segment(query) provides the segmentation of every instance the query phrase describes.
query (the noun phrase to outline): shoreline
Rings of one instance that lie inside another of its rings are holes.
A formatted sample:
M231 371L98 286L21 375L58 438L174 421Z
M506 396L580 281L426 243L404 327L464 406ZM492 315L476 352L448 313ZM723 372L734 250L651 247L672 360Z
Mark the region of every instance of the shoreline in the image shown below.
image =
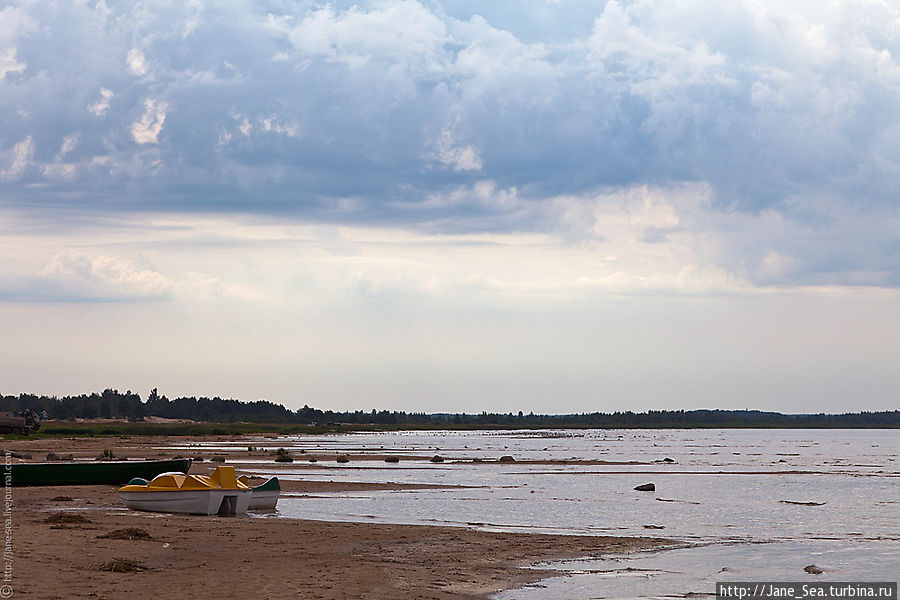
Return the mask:
M176 591L192 598L295 598L392 600L396 598L433 599L484 599L499 592L560 574L552 571L521 568L538 562L669 548L678 542L662 538L498 533L460 527L335 522L259 516L231 518L145 513L124 509L113 486L12 487L12 586L17 597L52 599L75 598L148 600ZM175 453L158 451L160 446L176 445L166 438L142 439L77 438L3 441L2 449L31 453L35 462L47 452L72 453L78 458L95 457L107 448L119 456L157 458ZM363 484L285 481L285 491L297 492L383 489L402 484ZM192 466L191 472L209 472L216 464L203 461ZM99 570L116 562L134 572L111 572ZM115 539L127 534L150 539ZM217 441L215 435L190 441Z

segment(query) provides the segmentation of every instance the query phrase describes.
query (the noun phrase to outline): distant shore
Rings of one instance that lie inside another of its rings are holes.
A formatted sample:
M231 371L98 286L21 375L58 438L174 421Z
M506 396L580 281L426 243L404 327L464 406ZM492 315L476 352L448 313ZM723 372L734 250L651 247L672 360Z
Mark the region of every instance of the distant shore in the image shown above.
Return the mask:
M175 593L194 598L232 598L409 599L485 598L494 593L541 579L552 573L520 567L546 560L664 548L674 542L658 538L542 535L486 532L466 528L321 522L282 518L226 518L142 513L123 509L113 486L12 487L13 588L16 597L58 599L79 597L144 600ZM157 458L187 453L166 446L234 439L229 436L171 440L165 437L40 439L4 441L0 447L41 460L50 452L92 459L107 450L119 458ZM320 482L286 482L286 492L338 491L392 487L397 485ZM211 452L204 451L207 461L195 463L191 472L209 472ZM261 451L241 448L239 455L249 459ZM104 571L100 568L122 569L133 572Z

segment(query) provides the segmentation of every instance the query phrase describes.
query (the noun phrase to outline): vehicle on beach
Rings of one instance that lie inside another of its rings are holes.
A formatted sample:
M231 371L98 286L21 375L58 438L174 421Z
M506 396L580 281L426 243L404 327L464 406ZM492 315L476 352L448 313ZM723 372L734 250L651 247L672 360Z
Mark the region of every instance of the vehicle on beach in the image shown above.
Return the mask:
M232 516L246 514L253 504L253 509L274 509L280 488L276 478L272 478L261 486L254 504L253 499L255 489L237 478L233 466L218 466L210 476L179 473L165 473L158 475L151 480L135 479L119 489L118 494L126 506L135 510L206 515Z
M0 414L0 433L13 433L25 435L29 435L39 429L41 424L41 416L33 410L26 409L17 414L13 413Z

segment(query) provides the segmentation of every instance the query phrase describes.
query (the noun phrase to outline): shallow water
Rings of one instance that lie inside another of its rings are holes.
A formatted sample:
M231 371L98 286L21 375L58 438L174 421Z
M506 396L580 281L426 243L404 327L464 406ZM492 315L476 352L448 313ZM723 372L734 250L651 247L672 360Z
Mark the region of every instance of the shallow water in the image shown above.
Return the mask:
M245 463L244 471L302 480L440 484L466 487L288 495L279 500L279 512L283 517L385 523L439 524L492 530L603 535L649 535L670 538L702 546L664 552L562 563L551 566L567 576L543 581L540 586L505 592L502 600L541 598L598 598L662 597L712 592L719 576L735 580L814 580L802 568L815 562L834 580L895 580L900 569L900 432L889 430L583 430L546 432L408 432L294 437L260 441L257 446L321 453L373 455L373 459L341 464L328 461L275 470L265 463ZM387 454L428 457L439 453L447 462L434 464L418 460L389 465L374 457ZM203 450L245 449L244 443L208 445ZM475 459L495 461L500 455L512 455L518 463L471 462ZM655 492L638 492L632 488L648 481L656 484ZM648 463L637 465L585 464L595 460ZM567 460L566 464L534 464L534 460Z

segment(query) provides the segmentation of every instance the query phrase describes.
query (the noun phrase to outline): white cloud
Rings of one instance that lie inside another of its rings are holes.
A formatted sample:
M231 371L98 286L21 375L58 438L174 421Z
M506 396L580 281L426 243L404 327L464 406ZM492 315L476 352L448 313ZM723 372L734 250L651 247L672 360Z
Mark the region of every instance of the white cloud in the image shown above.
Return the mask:
M127 52L126 62L129 70L133 75L142 76L148 72L149 68L145 55L140 49L132 48Z
M27 65L23 63L18 62L16 58L17 52L15 47L10 47L0 51L0 80L4 79L8 73L20 73L24 71Z
M158 138L166 119L166 112L168 108L168 104L151 99L147 99L144 103L145 112L140 119L131 125L130 130L134 141L139 144L158 143Z
M31 136L29 136L16 144L10 151L4 154L4 162L8 165L5 169L0 169L0 179L9 180L14 180L22 177L34 155L35 145Z
M88 108L89 112L98 117L104 116L110 107L110 103L115 94L112 90L102 87L99 92L100 96L99 100L89 105Z
M107 255L94 255L81 251L63 251L53 257L37 274L45 280L54 282L54 294L64 293L76 298L80 296L103 298L107 297L124 298L165 297L171 294L174 288L173 283L160 273L152 270L139 268L130 261Z
M463 171L478 171L482 169L482 161L476 148L471 145L460 144L456 139L455 127L447 126L443 130L435 145L436 157L440 162L458 172Z

